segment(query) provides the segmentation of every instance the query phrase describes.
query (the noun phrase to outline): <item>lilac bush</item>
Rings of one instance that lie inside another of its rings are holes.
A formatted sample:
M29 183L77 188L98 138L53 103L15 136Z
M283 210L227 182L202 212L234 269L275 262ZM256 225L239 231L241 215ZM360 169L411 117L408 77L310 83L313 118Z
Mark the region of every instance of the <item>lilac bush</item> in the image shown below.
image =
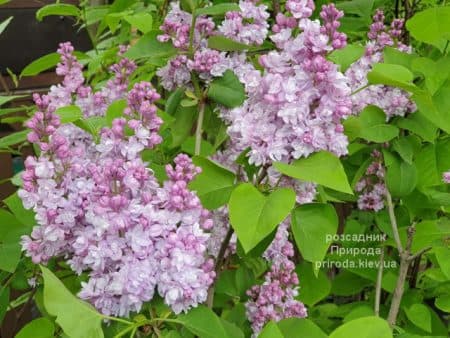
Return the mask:
M102 6L54 4L39 11L38 18L58 14L74 16L83 27L87 27L95 49L84 54L76 51L70 42L59 44L56 72L61 81L45 94L33 94L35 109L25 124L28 142L35 154L26 158L24 171L13 180L21 187L11 200L5 200L5 217L10 223L26 221L25 227L4 236L0 230L0 243L14 236L18 258L11 267L29 281L30 303L34 299L55 333L55 322L68 337L193 337L208 338L283 337L313 337L347 338L357 333L380 338L428 336L441 337L448 333L442 324L448 309L447 282L449 182L448 104L447 37L424 30L422 14L430 16L445 26L437 12L404 7L404 15L380 1L384 11L360 0L321 4L312 0L216 2L179 1L118 1ZM7 265L6 288L17 278ZM37 67L55 57L51 55L30 66ZM62 311L61 303L69 304L73 311Z

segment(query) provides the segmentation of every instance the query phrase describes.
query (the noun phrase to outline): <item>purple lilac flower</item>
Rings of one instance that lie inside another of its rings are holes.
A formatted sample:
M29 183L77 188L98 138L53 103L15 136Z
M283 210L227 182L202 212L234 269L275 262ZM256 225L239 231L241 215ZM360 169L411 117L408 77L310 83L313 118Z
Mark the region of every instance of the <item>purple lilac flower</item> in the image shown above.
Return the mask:
M238 42L249 44L261 45L264 41L268 33L268 25L267 20L270 16L267 10L267 5L257 5L252 1L248 1L241 0L239 3L240 11L226 12L225 19L219 27L218 31L225 36Z
M365 54L359 60L352 64L346 72L352 91L356 91L367 85L367 75L372 68L372 64L383 62L383 51L386 46L397 48L399 51L410 53L412 48L405 45L398 40L403 30L403 20L397 18L392 22L390 30L387 29L384 23L385 16L381 10L378 10L373 17L373 22L368 33L369 41L366 46ZM416 110L416 105L412 102L410 94L398 88L381 85L372 85L352 95L353 109L356 113L361 111L368 105L376 105L385 111L388 120L394 116L403 116Z
M203 208L197 195L186 187L200 171L187 155L178 155L166 169L168 180L161 186L141 158L139 153L144 149L151 149L162 141L158 133L162 121L156 114L155 101L161 98L149 82L136 83L127 96L127 77L133 71L134 65L126 60L111 69L115 76L100 93L105 103L120 93L127 101L124 117L113 119L111 127L101 129L99 143L95 143L92 136L72 124L61 124L53 112L61 103L60 98L53 95L34 97L39 110L28 124L31 130L30 141L41 146L41 155L27 158L23 178L24 184L19 193L25 207L35 210L37 223L30 236L23 236L22 247L35 263L45 263L52 257L64 257L76 273L88 273L89 279L82 286L79 296L89 301L105 315L125 316L140 310L143 303L151 300L156 290L175 313L180 313L205 301L208 289L215 276L212 261L208 258L207 245L213 223L210 212ZM88 87L83 87L81 83L70 89L71 101L97 95ZM62 61L71 60L71 64L77 64L68 54L73 50L64 44ZM99 115L103 110L90 111L91 105L85 104L83 108L85 116ZM73 77L72 71L64 71L65 76ZM126 126L132 130L131 136L125 132Z
M450 171L446 171L448 172L444 172L442 176L443 182L446 183L450 183Z
M374 160L367 168L364 176L357 182L355 189L360 194L358 198L358 208L362 210L381 211L384 207L384 202L386 194L386 188L384 180L385 174L385 169L382 163L382 155L378 150L374 150L371 155Z
M324 6L321 12L327 26L321 26L318 21L313 21L305 17L310 11L308 2L299 2L297 8L302 4L308 7L304 9L302 18L298 23L302 33L291 37L291 23L287 23L285 18L279 17L274 36L280 50L272 51L260 57L260 63L264 68L263 75L255 76L255 69L250 66L242 72L242 66L236 67L235 72L244 84L249 97L241 107L229 110L222 109L222 116L229 125L228 133L241 151L250 147L249 161L257 165L269 165L274 161L288 162L321 150L328 150L340 156L346 154L348 141L343 132L341 121L351 113L350 89L343 74L339 72L336 65L327 60L325 56L335 48L342 48L345 44L345 37L336 31L341 13L332 6ZM255 130L254 125L260 126Z
M257 336L267 322L272 321L279 321L286 318L296 317L303 318L307 316L307 310L303 303L295 299L298 295L298 286L299 282L295 269L295 265L291 259L294 255L294 249L288 238L288 222L283 222L278 228L276 235L272 243L264 254L264 258L268 260L271 264L270 271L266 273L264 281L262 285L256 285L247 291L249 299L245 305L246 309L246 314L251 324L253 331L253 337Z

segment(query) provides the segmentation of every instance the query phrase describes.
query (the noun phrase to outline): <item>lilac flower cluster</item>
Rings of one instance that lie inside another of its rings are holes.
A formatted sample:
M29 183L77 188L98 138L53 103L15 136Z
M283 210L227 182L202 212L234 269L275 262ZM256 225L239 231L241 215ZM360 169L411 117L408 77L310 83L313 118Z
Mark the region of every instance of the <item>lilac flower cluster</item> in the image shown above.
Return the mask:
M243 58L238 55L224 53L207 48L207 39L213 35L221 35L248 44L262 44L268 33L268 26L267 21L269 14L265 5L255 5L254 1L246 0L239 3L241 11L226 13L225 19L217 29L211 18L204 16L196 17L194 33L191 42L189 32L192 21L192 15L180 9L179 2L172 2L170 10L161 27L163 34L158 36L159 41L164 42L171 41L174 47L183 52L170 60L164 67L160 68L157 72L165 89L170 90L184 86L191 87L191 72L195 72L203 81L208 82L214 77L220 77L228 69L232 69L237 63L235 59L239 58L241 62L247 62L243 53ZM190 47L195 51L190 59L185 53Z
M145 148L152 148L161 141L158 131L162 121L156 114L155 102L160 96L148 82L137 83L127 95L128 80L126 76L135 66L126 58L111 68L116 75L101 92L95 93L89 88L83 86L81 68L72 55L73 48L68 44L62 44L60 50L62 62L58 66L58 73L64 75L64 83L51 89L49 95L35 96L38 111L27 124L31 131L28 139L40 147L42 153L37 157L27 157L22 188L19 193L25 207L35 210L37 223L30 236L23 236L22 247L35 263L44 263L53 257L64 257L76 273L86 272L89 277L78 296L89 301L104 314L126 316L133 311L139 311L143 303L152 299L156 289L176 314L206 301L207 291L215 276L213 261L207 257L207 245L213 223L208 211L203 208L198 197L186 187L200 171L185 154L178 155L174 161L174 166L168 165L166 169L168 180L161 186L141 158L139 153ZM95 143L91 135L72 124L61 124L54 110L63 105L77 103L81 96L84 100L82 107L85 116L100 115L103 109L93 108L91 104L97 99L106 104L113 98L126 98L125 118L114 118L112 126L101 129L99 143ZM132 136L125 132L125 128L132 129ZM77 79L76 87L70 79Z
M260 56L260 63L264 69L264 73L258 77L253 74L254 69L249 69L251 76L248 84L246 77L241 75L240 80L244 82L249 97L242 106L231 110L222 109L222 116L229 124L228 133L240 149L250 148L249 161L257 165L269 165L274 161L288 162L321 150L328 150L340 156L346 154L348 141L344 134L341 120L351 114L350 90L342 73L338 71L337 66L326 59L326 55L334 49L345 46L345 35L335 32L340 23L336 20L343 14L332 5L324 6L320 15L324 18L324 25L306 18L313 7L312 1L300 1L287 7L295 7L291 15L302 17L295 23L301 29L298 35L294 35L294 19L281 14L277 16L277 22L274 28L275 34L271 37L279 49ZM235 71L238 75L243 72Z
M359 60L352 64L346 72L352 90L356 92L352 97L353 104L353 108L356 112L360 112L368 105L375 105L383 109L386 114L388 119L394 116L403 116L416 110L415 104L411 101L410 94L398 88L381 85L372 85L366 88L363 87L368 84L367 75L372 68L372 64L383 62L383 52L386 46L397 48L399 51L411 53L411 48L403 44L399 39L403 30L403 20L395 19L392 23L388 31L384 23L385 18L382 10L378 10L373 17L373 22L368 33L369 41L366 46L365 53ZM361 88L365 88L357 92Z
M364 176L357 182L355 189L360 194L358 198L358 208L362 210L379 211L384 208L384 202L386 194L386 188L384 180L385 174L385 170L383 163L382 155L378 150L374 150L371 155L373 157L373 161L367 168Z
M293 245L289 242L287 229L288 227L288 222L283 222L278 228L276 235L274 240L264 254L264 257L272 264L270 271L266 273L265 280L262 285L256 285L247 291L249 298L246 304L246 314L252 326L254 337L260 332L266 323L272 320L277 321L287 318L295 317L302 318L307 317L307 311L303 303L295 299L298 295L298 287L299 281L295 269L295 264L290 260L294 255Z
M241 0L239 3L240 11L234 11L226 13L225 19L218 28L218 31L226 37L245 44L261 45L267 37L269 25L267 21L270 15L267 11L267 5L262 5L256 6L254 2L246 0L246 1Z

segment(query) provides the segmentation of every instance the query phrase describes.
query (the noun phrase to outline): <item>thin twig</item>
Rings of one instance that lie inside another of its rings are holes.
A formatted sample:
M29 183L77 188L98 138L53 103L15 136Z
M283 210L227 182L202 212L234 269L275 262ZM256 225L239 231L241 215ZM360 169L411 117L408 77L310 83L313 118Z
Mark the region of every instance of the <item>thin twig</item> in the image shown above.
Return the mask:
M394 208L392 200L392 198L389 191L386 188L386 197L389 216L393 232L395 242L398 250L401 256L403 249L400 239Z
M432 247L430 246L425 248L424 248L419 251L413 255L412 254L409 258L410 261L416 260L415 259L432 249Z
M378 268L377 278L376 283L374 311L376 316L379 316L380 304L381 295L382 279L383 275L384 255L384 247L383 247L379 258L379 262L380 264Z
M218 253L215 265L215 270L216 276L218 275L222 267L222 265L226 251L228 247L233 233L233 229L230 227L228 230L226 235L222 243ZM214 296L214 284L212 284L208 290L207 300L206 303L209 308L212 308L213 304Z
M400 263L399 274L397 280L395 289L393 295L387 321L393 328L396 324L396 323L404 290L404 286L406 279L411 260L410 259L411 255L410 253L412 242L415 232L415 224L408 227L406 248L400 253Z
M201 100L199 104L199 116L198 116L196 129L195 136L195 155L200 155L201 151L202 131L203 126L204 114L205 104L203 100Z

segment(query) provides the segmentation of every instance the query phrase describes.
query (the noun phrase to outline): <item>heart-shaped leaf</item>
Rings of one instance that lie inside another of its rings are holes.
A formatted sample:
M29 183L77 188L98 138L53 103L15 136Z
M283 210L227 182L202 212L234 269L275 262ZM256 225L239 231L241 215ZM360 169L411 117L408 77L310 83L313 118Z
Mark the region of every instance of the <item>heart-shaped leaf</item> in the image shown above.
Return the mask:
M353 194L343 167L339 159L333 153L322 151L312 155L307 158L302 158L293 162L292 164L288 164L280 162L275 162L274 165L277 170L285 175L305 181L313 182L335 190L351 194Z
M323 259L331 243L328 237L335 235L338 227L338 218L335 210L333 206L329 204L315 203L311 204L304 204L295 209L292 214L292 229L296 243L302 255L306 260L314 263Z
M290 189L282 188L276 190L266 197L251 184L247 183L241 185L235 189L231 195L229 203L231 225L235 231L246 253L248 252L273 231L279 223L283 221L295 204L295 193Z
M41 266L42 273L44 281L44 305L49 314L56 316L56 321L67 335L74 338L104 338L101 324L104 317L99 313L89 304L77 298L67 290L63 283L47 268Z

